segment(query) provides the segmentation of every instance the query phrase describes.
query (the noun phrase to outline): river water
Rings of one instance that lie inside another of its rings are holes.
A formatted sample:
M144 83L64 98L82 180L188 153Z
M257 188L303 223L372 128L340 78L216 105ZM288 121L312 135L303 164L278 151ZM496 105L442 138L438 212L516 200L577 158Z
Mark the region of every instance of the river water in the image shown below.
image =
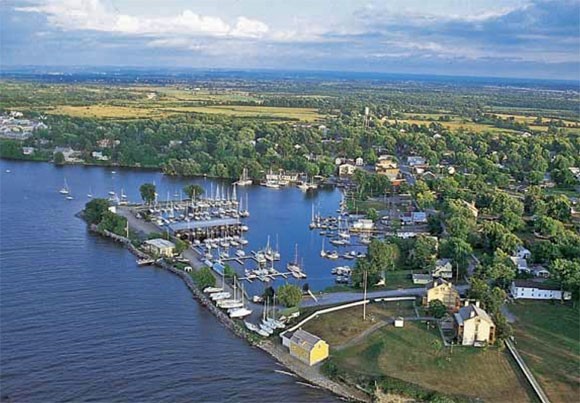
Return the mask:
M0 392L2 401L26 402L69 401L229 401L270 402L337 401L335 397L324 391L297 384L294 378L274 372L281 367L262 351L251 348L220 325L215 318L197 303L179 278L159 269L136 267L134 256L118 245L87 232L85 224L74 215L84 206L89 189L95 196L105 196L109 190L124 190L131 200L138 200L138 187L145 182L156 182L160 194L177 191L190 181L167 177L155 172L119 170L114 174L106 168L72 166L58 168L49 164L0 161ZM252 215L248 220L250 249L263 246L269 233L274 243L277 235L284 263L293 259L294 243L298 242L312 288L319 289L333 283L328 269L336 264L319 259L320 238L307 229L312 203L319 205L323 214L336 210L341 195L335 191L320 191L311 197L295 189L273 190L251 186L247 191ZM76 199L67 202L59 192L65 177ZM210 190L210 180L198 179L198 183Z

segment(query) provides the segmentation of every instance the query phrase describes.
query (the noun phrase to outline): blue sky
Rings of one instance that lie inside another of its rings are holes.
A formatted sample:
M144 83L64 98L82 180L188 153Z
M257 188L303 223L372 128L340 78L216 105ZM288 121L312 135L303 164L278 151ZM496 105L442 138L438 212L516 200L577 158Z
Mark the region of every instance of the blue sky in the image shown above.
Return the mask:
M0 2L0 57L2 65L107 66L155 66L208 68L334 70L429 74L580 79L580 0L433 0L429 1L411 0L198 0L5 0Z

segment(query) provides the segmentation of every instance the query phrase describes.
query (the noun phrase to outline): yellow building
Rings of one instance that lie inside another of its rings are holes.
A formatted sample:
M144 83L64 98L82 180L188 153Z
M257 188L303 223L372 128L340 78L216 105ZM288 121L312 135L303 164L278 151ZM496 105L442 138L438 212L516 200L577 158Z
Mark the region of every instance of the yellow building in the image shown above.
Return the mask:
M386 158L384 159L380 159L375 165L375 170L377 174L386 176L392 181L396 180L399 176L400 171L396 162L390 159Z
M159 238L148 240L144 242L144 248L148 251L158 256L164 256L169 257L173 256L173 253L175 248L175 244L170 241Z
M311 366L320 362L327 358L329 354L329 346L324 340L301 329L299 329L289 338L289 349L290 355Z
M494 343L495 339L495 324L486 312L479 307L478 301L475 305L468 305L461 308L458 312L454 314L456 331L458 342L462 345L479 347Z
M450 283L439 277L426 285L426 296L424 299L424 305L429 305L430 302L434 300L440 300L450 311L455 312L459 309L460 303L460 298L459 294L451 282Z

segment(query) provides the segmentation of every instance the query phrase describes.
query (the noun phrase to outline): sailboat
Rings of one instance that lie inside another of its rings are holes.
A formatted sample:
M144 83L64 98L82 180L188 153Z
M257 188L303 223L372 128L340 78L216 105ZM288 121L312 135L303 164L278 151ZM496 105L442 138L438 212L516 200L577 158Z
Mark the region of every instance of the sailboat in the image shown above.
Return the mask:
M327 254L325 250L324 249L324 237L322 240L322 245L320 253L321 258L322 257L326 257Z
M241 176L239 180L235 182L235 185L240 186L247 186L252 185L253 182L252 181L248 176L247 168L243 168Z
M301 269L298 263L298 245L296 242L295 247L295 258L293 262L289 262L287 265L287 269L293 272L294 271L301 271Z
M59 191L60 194L67 195L70 193L70 190L67 183L66 178L64 180L64 185Z
M88 198L92 198L93 197L92 190L93 189L89 188L89 191L87 195Z
M248 207L249 206L248 201L248 195L246 192L246 201L243 210L240 202L239 215L241 217L249 217L250 215L250 213Z

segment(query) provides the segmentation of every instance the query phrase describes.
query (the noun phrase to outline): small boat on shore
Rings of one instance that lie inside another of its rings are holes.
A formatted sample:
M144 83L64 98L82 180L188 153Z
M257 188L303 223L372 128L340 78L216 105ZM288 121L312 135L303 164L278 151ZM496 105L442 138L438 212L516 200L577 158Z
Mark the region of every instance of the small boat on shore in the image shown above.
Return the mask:
M150 265L156 262L154 261L156 260L149 258L141 258L143 259L139 259L136 261L137 265L141 266Z

